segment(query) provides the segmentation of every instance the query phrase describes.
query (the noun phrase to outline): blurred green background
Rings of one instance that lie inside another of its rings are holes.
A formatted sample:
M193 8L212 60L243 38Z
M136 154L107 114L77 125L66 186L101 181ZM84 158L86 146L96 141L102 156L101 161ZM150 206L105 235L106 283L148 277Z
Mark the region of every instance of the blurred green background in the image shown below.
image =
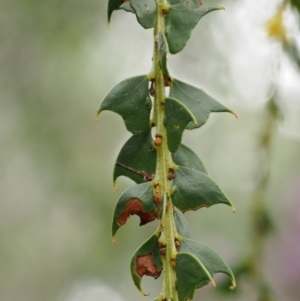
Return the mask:
M156 228L155 222L139 228L137 217L132 217L117 235L117 245L111 244L110 229L113 211L119 195L133 183L125 178L119 179L117 192L112 187L112 172L118 152L130 135L126 130L120 117L108 112L102 113L98 123L94 123L94 115L101 100L112 86L125 78L150 72L152 49L152 31L141 28L132 14L121 11L113 13L111 29L107 28L106 13L107 1L85 0L0 0L0 142L0 300L7 301L97 301L152 300L160 291L161 280L144 279L144 290L152 295L143 298L130 280L129 263L133 252ZM169 68L172 76L200 87L236 112L239 116L238 120L228 114L212 114L207 124L197 131L187 132L184 137L184 143L194 150L204 162L210 175L229 196L238 211L234 214L224 205L185 214L192 227L193 237L211 246L231 265L245 257L251 247L250 210L252 201L260 181L267 168L269 173L265 196L268 211L275 224L275 230L266 238L261 268L278 301L300 301L300 76L296 65L282 49L280 41L271 40L266 33L265 23L276 13L279 0L203 1L204 5L225 6L227 10L213 13L201 20L186 48L179 55L169 57ZM209 286L196 294L195 300L234 300L257 301L256 289L248 278L238 281L239 293L219 294ZM258 143L268 117L264 108L266 103L273 96L284 118L276 123L271 134L271 147L268 152ZM290 8L284 15L288 33L299 44L299 15Z

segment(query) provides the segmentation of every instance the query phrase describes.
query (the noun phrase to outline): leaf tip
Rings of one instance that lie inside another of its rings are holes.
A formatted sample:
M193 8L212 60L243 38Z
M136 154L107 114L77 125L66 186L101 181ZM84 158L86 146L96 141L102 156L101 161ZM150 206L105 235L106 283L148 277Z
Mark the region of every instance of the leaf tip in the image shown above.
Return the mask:
M234 115L237 120L238 118L238 116L234 111L230 110L229 112Z
M112 242L115 246L117 243L115 237L116 236L112 236Z
M236 281L234 277L232 280L232 285L230 286L230 290L234 290L236 286Z
M113 188L116 192L118 189L118 188L116 184L116 181L114 179L113 184Z
M235 206L231 204L230 206L234 214L236 211L236 210Z
M211 280L213 287L216 287L216 284L214 280L212 278Z
M97 110L95 117L94 115L94 121L97 122L99 121L99 114Z

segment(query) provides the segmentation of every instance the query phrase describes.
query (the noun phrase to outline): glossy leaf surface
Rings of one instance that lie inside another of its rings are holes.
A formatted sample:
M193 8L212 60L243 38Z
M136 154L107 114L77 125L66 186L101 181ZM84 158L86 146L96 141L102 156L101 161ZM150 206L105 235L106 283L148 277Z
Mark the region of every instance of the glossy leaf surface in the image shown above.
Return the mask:
M128 140L122 148L118 156L117 161L127 166L135 169L141 171L143 171L149 174L154 174L156 165L156 150L153 145L153 140L151 135L151 131L147 131L140 134L134 135ZM125 176L131 179L137 183L142 183L146 181L142 177L120 167L115 166L113 177L114 183L119 176Z
M141 281L143 276L150 276L156 279L160 276L163 267L162 262L160 256L160 247L158 241L159 237L157 235L153 235L142 245L138 249L134 254L132 258L130 266L131 268L131 272L132 278L135 284L139 290L144 294L141 288Z
M233 112L214 99L208 95L202 90L180 81L176 79L173 79L171 88L170 89L170 96L179 100L189 108L193 113L197 121L197 124L191 122L187 125L187 129L192 129L197 128L203 125L207 120L211 112L228 112L233 113Z
M196 154L190 149L186 146L182 144L181 144L177 151L174 153L172 153L172 158L174 162L178 165L192 169L199 171L203 173L207 174L207 172L202 162Z
M189 224L188 223L183 214L180 210L176 209L175 208L174 214L174 218L177 232L178 232L180 236L184 237L189 238L191 237Z
M196 257L190 253L185 253L181 252L176 255L176 273L177 281L176 285L178 294L179 301L192 300L194 295L195 289L198 287L199 283L204 283L206 284L213 280L209 273L206 269Z
M119 199L115 209L113 220L112 228L112 232L113 238L121 226L125 224L130 215L138 215L140 218L140 225L143 225L156 219L157 217L157 208L155 203L153 199L153 189L150 183L144 183L131 187L124 192Z
M191 36L192 31L202 17L212 11L222 9L220 8L215 8L203 9L200 5L197 9L188 5L188 1L184 2L173 5L170 6L168 13L166 16L166 37L168 42L169 48L170 53L175 54L182 50Z
M148 80L147 76L143 75L124 80L118 84L106 95L97 112L99 115L102 111L107 110L112 111L120 115L123 119L125 123L127 130L133 133L133 134L137 134L150 129L149 119L150 119L151 104L151 100L149 96L148 87Z
M174 153L178 148L181 142L183 132L185 129L188 123L192 121L196 123L196 120L193 114L183 103L178 100L174 98L169 98L169 97L165 99L165 111L164 124L166 128L167 132L168 146L169 150Z
M175 171L172 188L173 192L172 197L172 201L175 206L179 209L184 212L191 210L197 210L203 207L209 207L216 204L225 204L230 206L234 210L233 206L216 183L203 173L192 169L179 166L177 170Z
M197 257L198 259L210 274L212 279L215 274L220 273L226 274L230 277L231 281L233 287L235 287L235 279L233 273L229 267L224 261L216 252L206 245L197 241L188 238L184 238L181 242L180 248L180 252L190 253ZM199 282L197 289L207 284Z
M156 6L156 1L154 0L130 0L130 3L136 14L138 22L146 29L148 29L154 27L155 14Z

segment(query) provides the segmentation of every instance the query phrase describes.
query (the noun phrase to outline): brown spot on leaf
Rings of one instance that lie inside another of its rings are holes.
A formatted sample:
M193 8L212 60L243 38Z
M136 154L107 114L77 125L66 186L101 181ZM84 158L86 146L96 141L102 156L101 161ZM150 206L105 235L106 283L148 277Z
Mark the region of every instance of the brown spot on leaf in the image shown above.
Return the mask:
M130 215L138 215L140 218L140 226L141 226L150 222L156 219L156 215L154 213L150 212L144 212L142 208L142 204L140 200L138 199L131 199L127 204L122 214L119 216L118 220L118 224L121 226L125 224Z
M144 275L153 277L156 279L160 276L161 272L162 271L158 271L156 265L154 264L153 255L154 254L151 253L137 257L135 264L135 270L141 279Z

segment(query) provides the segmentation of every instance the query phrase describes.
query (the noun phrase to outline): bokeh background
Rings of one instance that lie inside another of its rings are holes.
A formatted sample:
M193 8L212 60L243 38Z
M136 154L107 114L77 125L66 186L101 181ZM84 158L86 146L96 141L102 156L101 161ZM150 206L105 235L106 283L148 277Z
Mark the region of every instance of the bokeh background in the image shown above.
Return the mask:
M144 291L151 293L149 297L142 297L131 281L129 267L131 256L137 247L150 236L156 226L155 222L139 228L137 218L132 216L117 235L117 246L111 243L110 228L114 207L121 192L134 183L124 178L119 179L117 192L112 187L112 172L118 152L130 135L126 130L120 117L109 112L103 112L97 124L94 120L94 115L101 100L112 86L125 78L149 72L151 67L152 45L152 31L143 29L137 22L133 14L118 11L113 14L111 28L107 27L106 14L107 0L0 0L0 232L0 301L102 301L153 300L160 291L161 280L144 279ZM169 70L173 76L202 88L238 114L238 120L229 114L212 114L208 122L201 129L185 133L184 142L200 156L210 175L228 195L237 209L236 213L222 205L185 214L191 225L193 238L211 246L233 267L253 249L251 206L263 177L267 176L267 184L263 189L263 198L273 226L271 233L265 236L259 266L271 292L272 300L300 301L300 78L295 51L293 57L287 52L280 37L271 35L266 24L276 15L281 1L273 0L252 1L248 0L203 0L203 5L225 6L227 10L212 13L201 20L186 48L180 53L169 58ZM195 300L233 300L258 301L257 286L249 276L238 280L238 291L224 294L209 286L197 292ZM285 33L294 46L299 48L299 15L294 7L287 7L282 14ZM275 119L269 116L264 106L272 98L280 110L280 118ZM270 142L268 149L262 145L260 138L271 118L272 124L269 130Z

